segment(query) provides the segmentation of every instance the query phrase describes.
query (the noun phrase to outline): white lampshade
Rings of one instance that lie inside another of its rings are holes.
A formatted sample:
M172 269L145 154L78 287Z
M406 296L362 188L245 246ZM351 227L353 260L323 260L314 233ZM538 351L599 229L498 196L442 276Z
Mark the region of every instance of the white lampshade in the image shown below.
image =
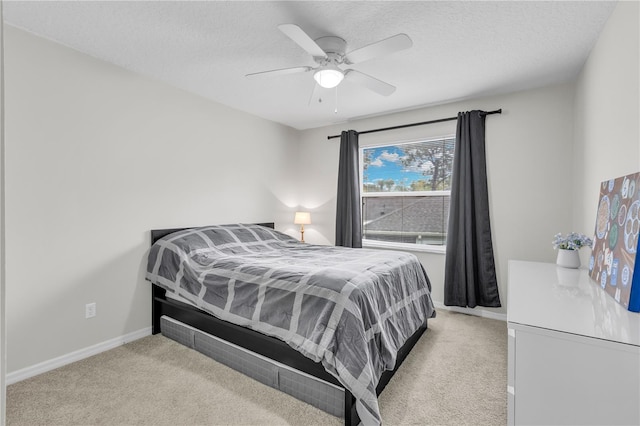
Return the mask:
M314 78L319 85L324 88L331 88L335 87L343 80L344 76L341 70L334 65L328 65L325 67L323 67L314 73Z
M310 212L295 212L294 224L299 225L311 224L310 216Z

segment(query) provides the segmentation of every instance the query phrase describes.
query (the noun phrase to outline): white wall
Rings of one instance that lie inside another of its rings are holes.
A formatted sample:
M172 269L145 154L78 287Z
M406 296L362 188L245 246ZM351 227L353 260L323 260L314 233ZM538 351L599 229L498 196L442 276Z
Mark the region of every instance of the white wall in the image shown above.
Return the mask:
M572 102L575 94L572 83L503 96L483 98L355 121L351 123L304 131L301 140L301 157L305 167L302 177L301 199L304 206L312 211L313 224L306 227L306 240L310 242L334 243L336 187L339 139L327 141L326 137L347 129L364 130L455 116L460 111L476 109L491 110L502 108L503 114L487 116L486 142L492 226L500 295L503 307L493 311L504 314L507 301L507 264L509 259L525 259L541 261L554 261L555 253L551 244L554 233L571 231L571 208L568 199L571 189L571 164L573 129ZM360 146L455 134L456 121L364 135L360 137ZM424 265L432 282L434 300L442 303L444 299L444 254L416 253Z
M609 19L577 80L575 104L575 132L574 209L573 220L577 227L587 229L590 235L594 233L600 183L605 180L640 171L640 33L640 4L636 2L619 2ZM581 256L584 264L590 254L589 250L582 250Z
M6 129L6 219L7 267L6 273L8 373L151 326L150 285L143 278L151 229L217 223L265 221L291 222L295 205L294 169L298 156L296 130L242 113L111 65L5 25ZM97 302L97 317L85 320L85 303Z

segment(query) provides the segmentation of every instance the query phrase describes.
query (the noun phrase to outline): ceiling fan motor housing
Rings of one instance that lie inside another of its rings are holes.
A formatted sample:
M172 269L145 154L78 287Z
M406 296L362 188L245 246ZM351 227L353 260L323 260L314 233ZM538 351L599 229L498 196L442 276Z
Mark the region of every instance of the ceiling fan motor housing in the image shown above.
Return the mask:
M314 56L314 60L320 64L331 62L338 64L343 63L346 50L346 41L340 37L330 36L325 36L314 40L319 47L327 54L327 57L318 57Z

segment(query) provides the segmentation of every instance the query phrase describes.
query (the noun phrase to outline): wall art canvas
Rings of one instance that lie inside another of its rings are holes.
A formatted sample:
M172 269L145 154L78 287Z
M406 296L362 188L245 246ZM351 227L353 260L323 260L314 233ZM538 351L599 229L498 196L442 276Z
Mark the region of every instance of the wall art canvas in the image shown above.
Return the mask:
M601 183L592 253L589 263L589 269L591 278L619 303L629 310L635 312L640 312L640 263L637 258L640 229L640 172L606 181Z

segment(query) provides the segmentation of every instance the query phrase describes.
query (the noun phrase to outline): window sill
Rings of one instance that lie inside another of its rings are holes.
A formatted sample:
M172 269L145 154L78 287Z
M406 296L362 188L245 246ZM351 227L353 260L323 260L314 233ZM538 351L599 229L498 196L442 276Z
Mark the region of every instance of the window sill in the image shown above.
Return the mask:
M397 243L388 242L372 240L363 240L363 247L368 248L379 248L397 250L407 251L412 252L422 252L440 254L444 255L446 250L446 246L435 246L415 244Z

